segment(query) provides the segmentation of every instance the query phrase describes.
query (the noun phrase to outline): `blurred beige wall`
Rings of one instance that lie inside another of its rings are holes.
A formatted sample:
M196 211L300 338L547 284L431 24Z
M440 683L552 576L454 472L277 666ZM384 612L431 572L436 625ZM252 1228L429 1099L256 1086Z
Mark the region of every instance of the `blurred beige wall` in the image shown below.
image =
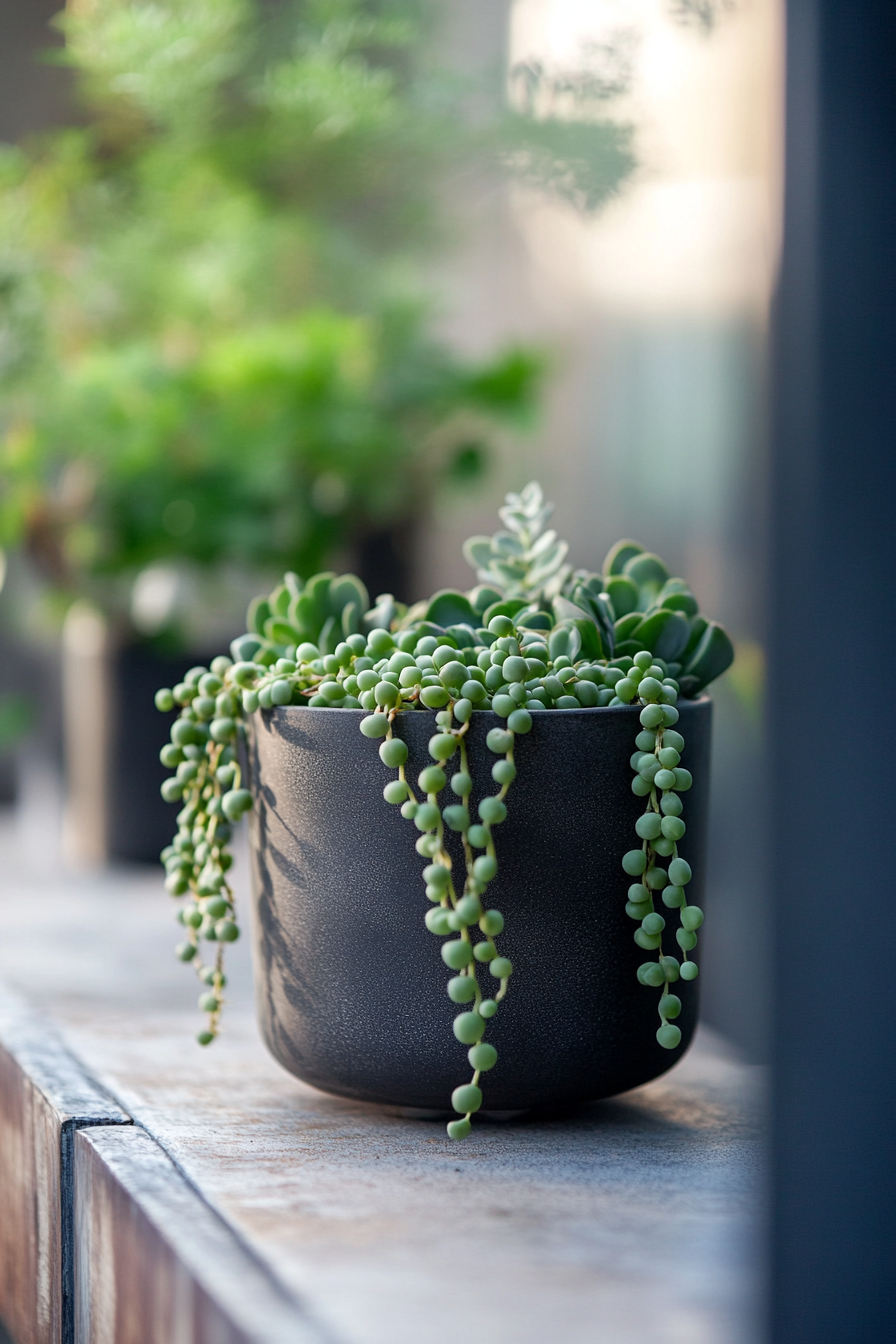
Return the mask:
M743 475L761 449L763 337L777 254L780 181L781 0L745 0L723 13L712 33L674 21L667 0L516 0L508 15L505 62L539 59L548 69L583 63L589 42L623 42L631 52L632 89L613 105L614 116L635 122L639 168L617 198L591 219L533 192L494 185L464 201L468 242L443 275L444 331L465 348L482 352L504 338L534 340L550 351L556 368L541 429L532 441L504 458L479 502L461 497L443 502L421 558L419 591L468 578L458 548L467 531L490 528L500 493L537 472L558 504L557 522L583 564L596 566L616 534L635 531L646 544L666 548L673 563L704 575L706 601L754 610L751 594L730 597L740 580L720 581L728 567L717 537L722 518L745 503ZM498 60L493 24L482 43ZM685 511L679 526L663 504L668 492L670 509Z

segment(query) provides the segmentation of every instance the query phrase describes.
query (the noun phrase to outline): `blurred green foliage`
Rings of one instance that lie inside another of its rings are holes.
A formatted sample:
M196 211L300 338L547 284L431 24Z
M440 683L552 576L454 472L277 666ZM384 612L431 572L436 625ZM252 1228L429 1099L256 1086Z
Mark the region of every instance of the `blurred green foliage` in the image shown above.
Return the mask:
M474 160L515 163L526 175L594 207L632 168L627 129L594 115L574 125L507 111L497 98L493 118L464 116L464 83L433 68L435 5L423 0L77 0L59 20L83 98L83 122L23 148L0 147L0 387L3 393L0 474L0 542L26 545L56 587L114 605L123 578L170 556L200 564L314 571L345 541L419 510L440 478L475 479L495 425L524 425L534 408L542 363L534 353L516 348L475 364L460 360L431 337L422 262L441 239L439 198L449 174ZM552 125L566 157L551 157Z
M0 694L0 756L6 754L33 727L34 717L34 706L27 697L16 693Z

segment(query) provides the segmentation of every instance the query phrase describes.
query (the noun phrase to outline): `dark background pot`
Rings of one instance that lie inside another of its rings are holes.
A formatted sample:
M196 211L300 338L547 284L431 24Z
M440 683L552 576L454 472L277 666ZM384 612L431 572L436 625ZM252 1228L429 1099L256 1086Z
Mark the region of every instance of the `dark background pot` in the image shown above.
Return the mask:
M376 745L357 730L362 711L288 708L255 714L249 732L250 777L256 800L251 826L258 1008L265 1044L287 1070L324 1091L369 1101L444 1110L453 1088L470 1077L465 1048L453 1036L452 1020L461 1009L448 999L440 939L425 929L424 863L413 847L419 831L382 799L382 788L395 774L380 763ZM649 956L632 941L635 925L624 912L628 879L621 867L621 854L638 843L634 825L645 804L631 793L630 758L639 726L637 708L618 708L538 713L529 734L516 739L517 779L509 791L507 820L495 830L499 869L484 902L503 911L507 923L498 948L515 964L508 995L486 1036L498 1049L498 1065L483 1077L484 1109L512 1110L612 1096L654 1078L672 1066L689 1044L696 1022L699 981L674 986L682 1001L682 1045L670 1053L656 1043L658 991L639 985L635 968ZM684 759L696 782L684 798L687 833L679 849L695 871L688 898L702 906L712 704L705 699L680 704ZM472 719L470 754L474 804L494 789L486 733L502 721L489 711ZM409 779L430 762L426 745L435 728L432 713L401 714L395 730L409 745ZM666 952L681 956L674 938L677 916L667 913ZM483 966L478 972L485 994L498 986Z
M63 675L68 807L67 848L75 861L101 862L108 860L155 864L176 829L176 808L162 800L160 786L171 773L159 760L160 749L167 743L174 714L162 714L155 708L154 697L159 687L177 684L193 664L207 664L208 657L191 651L170 654L148 642L116 643L98 615L78 616L66 623ZM84 619L89 623L88 638L84 633Z
M112 695L107 788L107 852L110 859L157 864L160 851L169 844L176 829L176 809L162 799L159 788L171 772L159 760L160 749L168 742L173 714L161 714L154 705L155 692L162 686L171 686L182 679L187 669L200 660L184 652L176 655L161 653L150 644L134 643L114 650L111 667Z

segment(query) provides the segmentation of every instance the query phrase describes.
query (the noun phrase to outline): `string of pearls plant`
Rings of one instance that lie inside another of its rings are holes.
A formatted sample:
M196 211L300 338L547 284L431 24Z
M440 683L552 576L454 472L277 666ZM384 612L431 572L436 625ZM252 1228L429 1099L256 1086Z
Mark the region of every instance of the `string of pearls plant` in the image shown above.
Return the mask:
M621 858L630 879L625 911L638 922L634 942L658 956L637 969L641 984L660 989L658 1042L669 1050L680 1044L680 1001L668 986L698 975L692 952L703 915L684 895L692 871L676 849L685 832L680 795L690 787L691 775L680 764L685 741L677 730L679 697L696 695L732 662L732 646L722 627L701 617L685 581L670 577L661 560L630 540L616 544L599 576L566 565L567 546L545 527L552 511L534 482L501 509L505 531L469 540L464 550L480 582L466 594L447 589L410 608L383 594L372 607L360 579L325 572L303 584L294 573L249 609L249 631L208 667L194 667L175 688L158 691L155 704L165 713L179 708L161 761L175 772L161 787L167 801L180 803L177 835L162 856L185 935L176 955L194 966L204 987L198 1003L208 1020L196 1039L205 1046L218 1035L225 984L222 949L240 935L230 882L232 828L254 801L242 778L239 753L247 716L285 706L361 710L360 733L379 742L379 756L396 774L383 795L417 829L429 932L440 938L449 998L462 1009L454 1019L454 1035L467 1049L472 1078L454 1088L449 1136L464 1138L483 1099L480 1078L498 1063L497 1050L483 1037L508 993L513 965L496 940L504 933L504 916L485 899L499 868L495 832L507 815L507 798L517 773L513 744L543 712L641 705L631 789L647 802L636 828L641 845ZM504 722L487 733L495 790L473 805L468 736L473 714L488 709ZM408 749L399 732L403 714L434 714L428 764L413 782L407 776ZM663 953L664 917L653 907L656 893L680 916L676 937L684 961ZM457 872L446 843L446 830L458 834L464 855Z

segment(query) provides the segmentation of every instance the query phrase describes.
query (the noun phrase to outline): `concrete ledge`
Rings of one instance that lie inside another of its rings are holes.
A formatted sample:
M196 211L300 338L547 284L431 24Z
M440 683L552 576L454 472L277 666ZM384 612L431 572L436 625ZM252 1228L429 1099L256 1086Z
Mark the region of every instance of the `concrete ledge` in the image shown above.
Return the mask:
M225 1224L182 1177L164 1151L139 1128L108 1128L79 1132L75 1139L75 1261L76 1309L75 1344L241 1344L325 1344L329 1338L304 1318L298 1303L285 1294Z
M130 1118L89 1076L43 1020L0 985L0 1238L0 1316L17 1344L73 1344L72 1284L72 1148L75 1131L86 1126L130 1125Z

